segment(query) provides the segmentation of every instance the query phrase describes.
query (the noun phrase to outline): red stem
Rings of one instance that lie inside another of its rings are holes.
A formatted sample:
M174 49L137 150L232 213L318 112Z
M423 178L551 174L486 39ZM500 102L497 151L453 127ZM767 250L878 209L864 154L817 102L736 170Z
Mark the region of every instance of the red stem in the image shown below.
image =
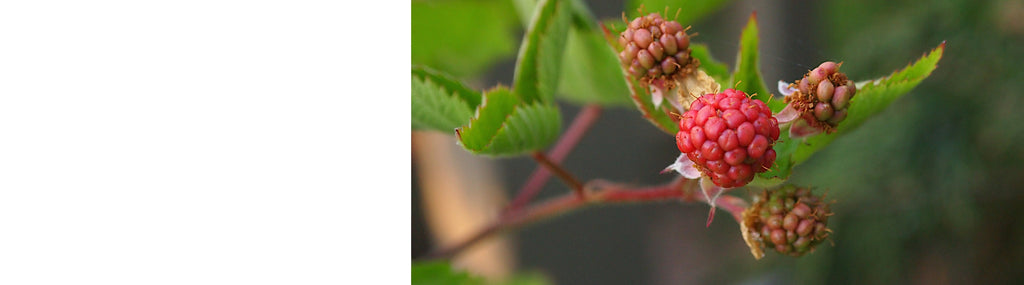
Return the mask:
M707 202L703 195L695 195L699 191L699 186L696 180L688 180L680 177L667 184L657 186L634 188L601 180L592 181L587 184L587 188L594 189L593 194L586 198L571 193L551 199L531 207L511 210L463 242L433 252L424 257L429 259L440 258L450 258L476 243L497 233L517 228L532 222L585 207L592 204L601 204L658 201L676 199L686 202L700 201ZM717 207L729 212L738 222L742 222L742 212L748 207L747 202L738 197L723 195L714 203Z
M601 113L601 106L596 104L591 104L585 106L577 115L569 127L556 144L548 154L549 160L555 164L559 164L566 158L568 154L578 143L586 132L596 121ZM551 173L548 169L542 166L538 166L531 175L524 186L519 190L517 195L503 212L509 212L521 208L527 204L529 200L536 196L550 177Z
M428 254L424 258L428 259L445 258L450 258L469 247L484 239L497 233L517 228L534 221L538 220L574 209L580 208L586 201L577 195L569 194L543 202L544 203L527 208L521 208L507 213L478 232L466 240L455 245L437 250Z
M584 193L583 184L567 171L547 158L545 154L541 152L535 152L532 157L541 165L556 175L569 186L577 196L581 198L585 197Z

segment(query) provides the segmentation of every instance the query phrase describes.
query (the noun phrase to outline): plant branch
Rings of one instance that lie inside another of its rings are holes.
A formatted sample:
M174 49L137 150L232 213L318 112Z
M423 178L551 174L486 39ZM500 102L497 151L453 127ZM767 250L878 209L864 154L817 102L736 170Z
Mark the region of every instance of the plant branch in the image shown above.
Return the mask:
M600 105L596 104L590 104L583 107L581 111L577 114L570 126L557 142L553 148L549 151L548 156L553 163L560 164L567 156L570 151L576 146L583 136L600 116L602 109ZM536 196L550 177L551 173L548 169L542 166L538 166L530 176L527 181L519 190L517 195L510 203L503 212L506 212L521 208L527 204L529 200Z
M603 204L660 201L676 199L686 202L709 202L701 195L696 195L701 190L696 180L690 180L679 177L669 183L657 186L639 187L631 187L627 185L614 183L603 180L595 180L587 183L586 187L592 194L588 197L584 198L573 193L550 199L534 206L510 210L496 220L462 242L435 251L424 257L428 259L445 258L450 258L476 243L498 233L518 228L529 223L582 208L589 205ZM729 212L738 222L742 222L742 213L748 206L747 202L738 197L723 195L715 203L716 207Z
M582 198L585 197L584 190L584 185L570 173L550 160L543 152L535 152L532 156L538 163L552 172L568 185L578 197Z

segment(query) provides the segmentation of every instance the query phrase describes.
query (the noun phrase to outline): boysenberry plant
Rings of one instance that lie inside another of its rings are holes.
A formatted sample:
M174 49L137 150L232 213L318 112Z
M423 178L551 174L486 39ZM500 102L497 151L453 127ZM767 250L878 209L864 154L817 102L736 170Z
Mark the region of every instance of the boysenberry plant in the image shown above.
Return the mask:
M795 167L883 110L930 75L943 55L944 43L902 69L878 78L850 78L839 69L857 62L827 61L803 74L776 83L778 91L769 89L760 72L757 14L751 15L741 33L736 64L732 70L712 57L709 48L694 35L696 29L679 23L679 17L691 21L707 10L703 7L641 10L639 16L599 22L581 1L571 0L516 1L518 11L528 11L527 29L519 47L512 86L495 86L482 91L471 88L454 75L428 65L412 65L412 130L450 133L467 152L487 157L531 156L542 170L534 173L528 185L540 185L553 174L568 185L566 195L530 204L540 187L524 188L494 221L463 242L436 250L427 257L444 259L489 236L590 205L668 200L709 204L708 225L712 222L716 208L727 212L740 224L740 232L755 258L762 259L766 250L797 257L812 253L820 244L829 242L830 199L812 185L794 185L787 182ZM561 161L593 123L602 106L632 102L641 116L666 134L665 140L676 144L681 155L667 158L665 172L677 173L671 182L660 185L634 185L599 179L581 181ZM556 99L584 105L579 117L564 131ZM742 197L742 193L756 193L751 197ZM743 186L749 191L735 191Z

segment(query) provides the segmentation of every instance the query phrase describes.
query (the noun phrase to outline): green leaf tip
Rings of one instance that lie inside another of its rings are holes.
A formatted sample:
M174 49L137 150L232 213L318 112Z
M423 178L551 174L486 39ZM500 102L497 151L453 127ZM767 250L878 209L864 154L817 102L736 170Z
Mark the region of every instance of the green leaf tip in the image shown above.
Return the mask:
M759 34L756 10L749 17L747 23L741 33L740 40L740 47L737 55L736 66L729 84L725 85L738 90L743 91L754 98L765 102L773 112L777 112L785 107L785 103L780 100L772 100L772 95L767 88L760 71L759 54L758 48L759 44Z

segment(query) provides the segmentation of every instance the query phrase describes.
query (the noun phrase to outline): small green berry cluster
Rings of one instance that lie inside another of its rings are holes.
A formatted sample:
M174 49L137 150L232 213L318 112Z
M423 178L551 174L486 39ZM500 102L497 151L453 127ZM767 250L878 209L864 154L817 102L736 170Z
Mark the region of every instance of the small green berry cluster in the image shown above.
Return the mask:
M828 238L831 232L827 227L827 222L832 213L823 196L816 196L807 188L799 188L792 185L787 185L774 189L766 190L756 197L754 204L743 213L743 226L748 245L754 250L759 251L766 247L773 248L779 253L798 257L814 250L814 247Z

